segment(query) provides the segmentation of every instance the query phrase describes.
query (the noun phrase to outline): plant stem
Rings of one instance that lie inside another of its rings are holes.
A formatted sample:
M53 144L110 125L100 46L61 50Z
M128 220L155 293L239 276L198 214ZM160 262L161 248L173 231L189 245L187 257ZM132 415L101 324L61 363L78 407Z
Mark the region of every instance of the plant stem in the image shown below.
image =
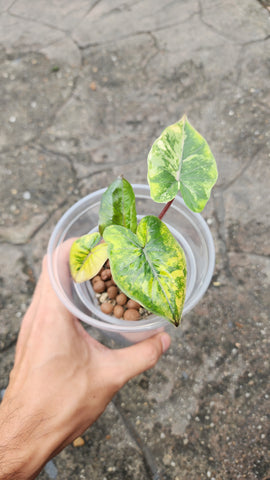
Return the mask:
M159 215L158 218L161 220L164 216L167 211L170 207L174 200L174 198L168 202L163 209Z

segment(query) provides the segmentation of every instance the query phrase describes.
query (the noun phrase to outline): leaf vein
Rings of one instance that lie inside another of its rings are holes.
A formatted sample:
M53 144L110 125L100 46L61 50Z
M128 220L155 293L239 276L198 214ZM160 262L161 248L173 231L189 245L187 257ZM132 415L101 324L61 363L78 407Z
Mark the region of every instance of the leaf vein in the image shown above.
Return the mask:
M174 318L174 310L168 297L164 289L162 284L159 279L159 275L157 274L155 269L150 259L147 254L143 249L144 254L146 259L149 264L154 277L159 285L166 299L173 316Z

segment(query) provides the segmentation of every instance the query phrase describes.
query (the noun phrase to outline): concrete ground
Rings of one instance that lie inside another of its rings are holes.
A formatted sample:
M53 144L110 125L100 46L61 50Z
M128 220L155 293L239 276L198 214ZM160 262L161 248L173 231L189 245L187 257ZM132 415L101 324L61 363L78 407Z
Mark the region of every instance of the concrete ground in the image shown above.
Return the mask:
M183 319L182 326L173 332L172 347L156 367L130 382L116 397L102 417L83 436L83 446L71 445L46 466L38 479L79 480L199 480L270 479L270 472L269 317L270 249L269 245L270 77L270 0L226 0L186 0L170 1L92 0L62 1L0 0L1 124L0 140L1 182L0 267L1 271L0 388L4 392L12 364L16 339L22 317L29 303L52 229L65 210L82 196L107 185L122 172L130 182L146 183L146 157L153 141L167 125L175 122L186 112L191 122L207 139L218 162L219 181L203 214L213 234L217 253L215 274L208 291L196 308Z

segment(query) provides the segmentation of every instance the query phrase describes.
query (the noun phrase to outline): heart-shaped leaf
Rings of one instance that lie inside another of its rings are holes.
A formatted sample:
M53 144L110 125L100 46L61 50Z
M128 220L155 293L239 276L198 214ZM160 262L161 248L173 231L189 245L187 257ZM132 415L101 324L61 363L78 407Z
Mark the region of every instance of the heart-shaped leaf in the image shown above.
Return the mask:
M184 252L165 224L155 216L147 216L142 219L137 228L136 235L122 226L108 226L104 232L104 238L108 246L109 258L113 278L120 289L127 295L138 302L152 312L167 318L178 327L180 321L184 303L186 284L186 264Z
M113 224L123 226L136 233L137 223L135 199L135 195L132 187L126 179L119 177L107 189L102 196L99 213L99 229L101 236L106 227Z
M107 245L105 242L99 243L101 239L100 233L96 232L91 234L87 234L75 240L71 247L69 260L71 275L75 282L80 283L90 279L96 275L104 264L108 257Z
M192 210L196 212L202 211L210 196L211 190L217 179L218 174L215 160L207 143L203 137L192 127L184 115L180 121L166 128L161 135L154 143L148 155L148 180L150 187L151 196L154 201L162 203L168 202L174 198L180 189L183 198L187 206Z

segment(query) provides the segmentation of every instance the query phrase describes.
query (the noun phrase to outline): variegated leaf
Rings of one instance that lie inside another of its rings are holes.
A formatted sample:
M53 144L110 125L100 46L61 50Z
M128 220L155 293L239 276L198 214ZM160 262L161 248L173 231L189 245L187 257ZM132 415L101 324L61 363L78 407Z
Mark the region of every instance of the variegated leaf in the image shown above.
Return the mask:
M150 187L151 196L154 201L162 203L168 202L174 198L180 189L183 198L187 206L192 210L196 212L202 211L210 196L211 190L217 179L217 169L215 160L211 151L206 141L191 125L188 121L185 115L180 121L166 128L161 135L154 143L148 155L148 180Z
M123 292L152 312L169 319L174 325L179 326L185 298L186 282L186 264L184 252L165 224L155 216L146 216L139 223L136 234L121 226L108 226L104 232L104 238L107 243L112 274L116 283Z
M130 229L131 231L136 232L137 225L137 221L135 199L133 188L126 179L119 177L107 189L102 196L99 213L99 233L102 235L105 228L110 225L120 225Z
M85 235L79 238L72 244L70 252L70 269L72 277L76 283L80 283L90 279L96 275L104 264L108 257L107 246L106 242L100 243L101 238L100 233L97 232Z

